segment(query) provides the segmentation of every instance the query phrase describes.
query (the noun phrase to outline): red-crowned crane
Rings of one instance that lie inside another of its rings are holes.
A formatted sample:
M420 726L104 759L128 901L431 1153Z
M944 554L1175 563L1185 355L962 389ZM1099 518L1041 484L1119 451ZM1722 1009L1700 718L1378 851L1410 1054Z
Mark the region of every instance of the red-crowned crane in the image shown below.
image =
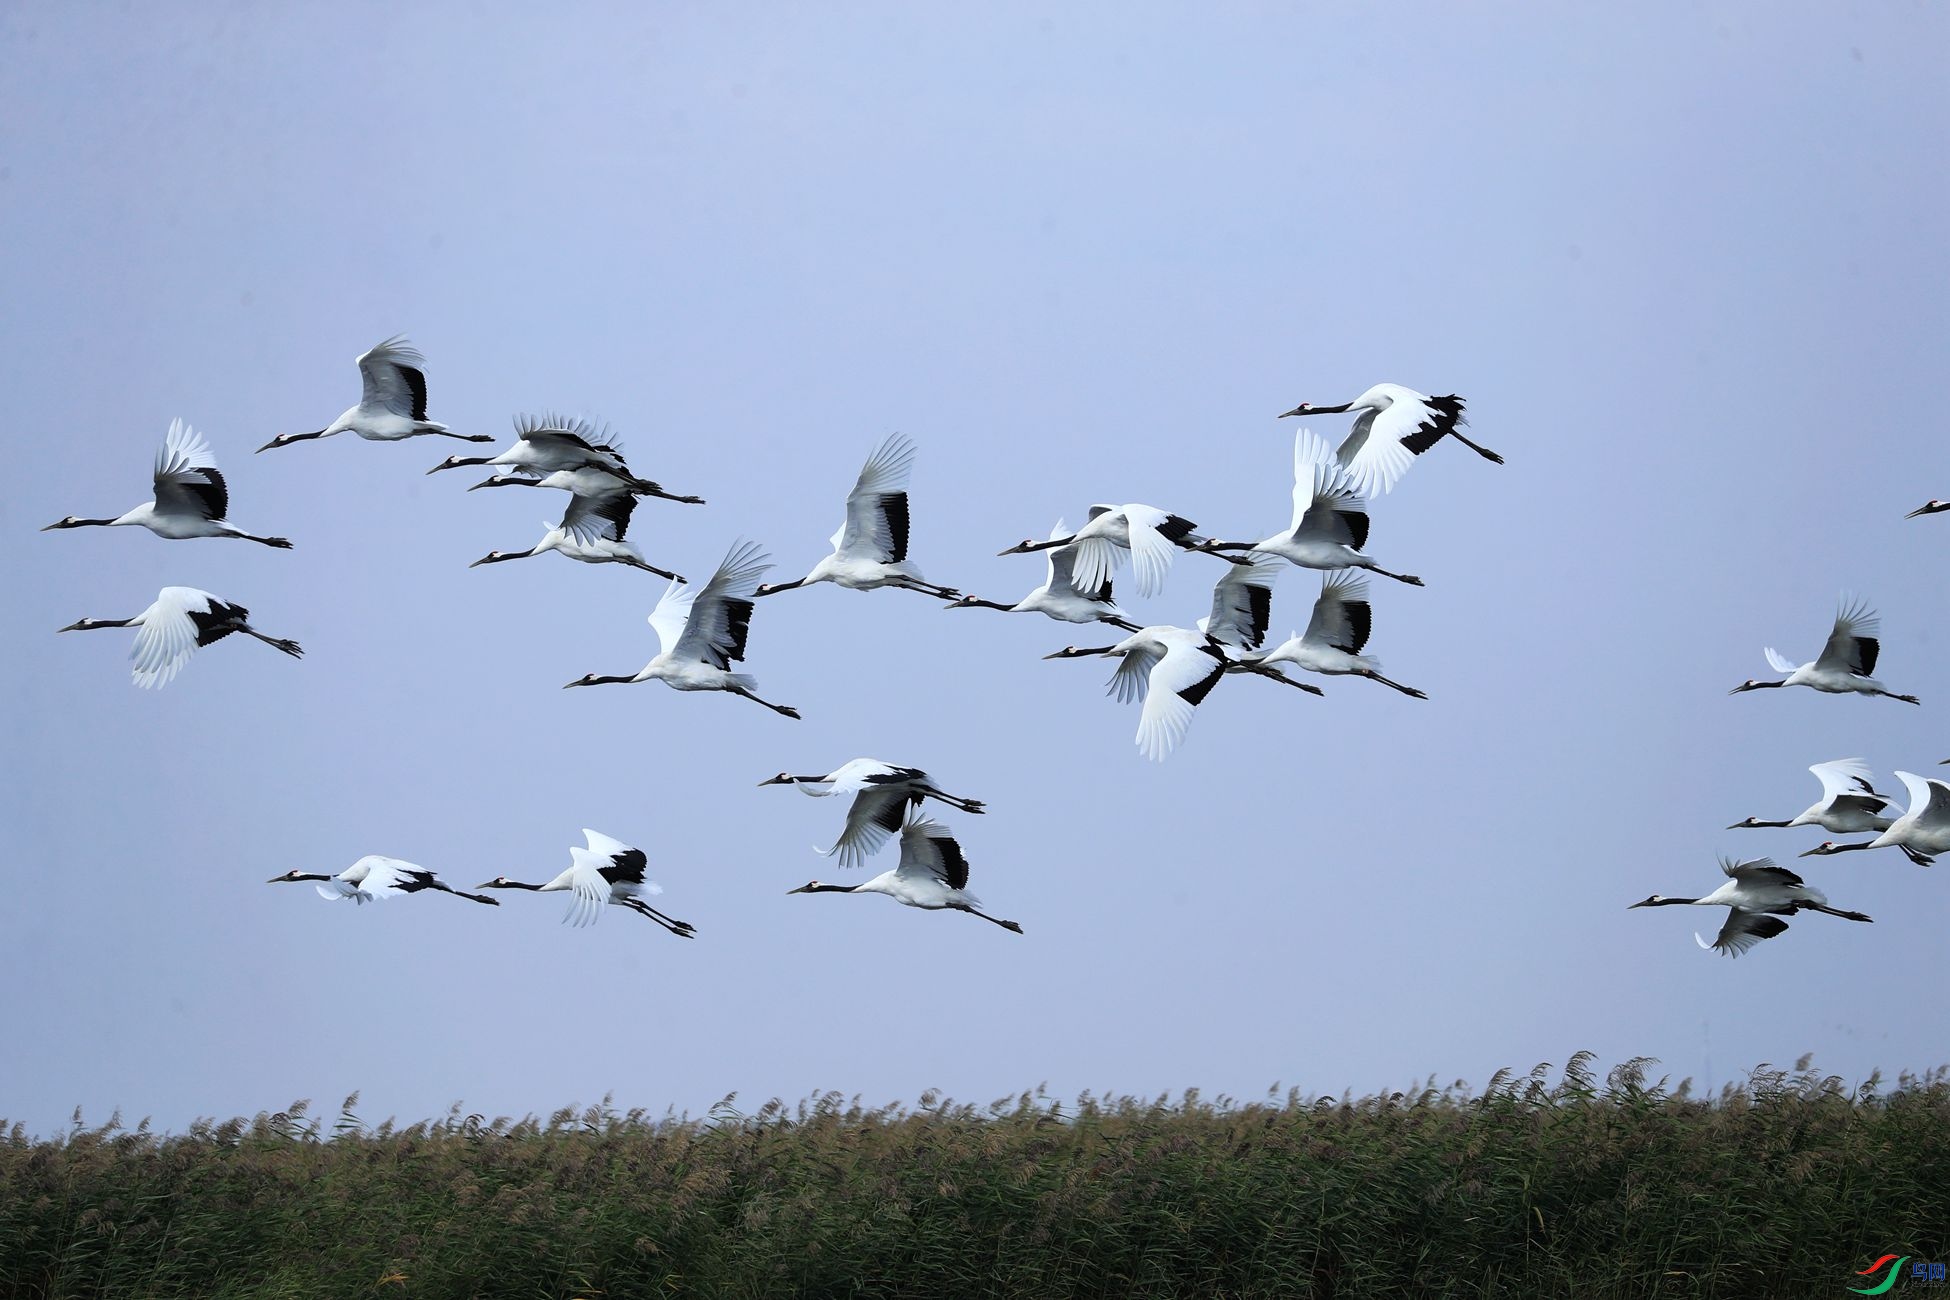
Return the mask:
M1335 456L1347 470L1354 486L1365 495L1386 494L1420 455L1448 435L1494 463L1504 464L1502 456L1469 440L1459 431L1464 419L1464 400L1455 396L1431 397L1394 383L1376 384L1348 403L1336 406L1319 406L1303 402L1279 418L1342 413L1352 410L1361 412Z
M801 580L760 586L754 594L761 597L822 582L861 592L887 586L908 589L943 599L958 597L959 591L927 582L908 556L910 513L907 484L917 451L912 441L896 433L885 440L866 461L847 499L845 520L830 540L834 552L820 560Z
M572 866L543 884L522 883L501 875L475 888L571 893L571 901L562 921L577 927L592 925L600 918L604 904L627 908L652 920L677 937L694 938L694 927L650 907L643 898L662 894L662 887L646 878L647 858L643 851L601 833L584 828L586 847L570 846Z
M1761 941L1784 932L1789 926L1779 917L1810 909L1857 922L1870 922L1872 918L1862 913L1832 908L1821 891L1806 885L1799 876L1766 857L1740 862L1724 857L1719 862L1728 881L1709 895L1697 898L1668 898L1655 894L1630 908L1678 905L1727 906L1732 910L1713 944L1694 934L1699 945L1734 958Z
M840 866L851 868L860 865L902 827L904 815L930 797L971 815L984 813L985 805L980 801L949 794L933 783L927 772L919 768L893 765L869 758L857 758L822 776L795 776L784 771L760 783L761 787L780 784L790 785L810 796L852 796L842 834L831 848L814 850L826 856L838 855Z
M304 653L296 640L275 638L260 632L247 623L248 609L198 589L174 586L162 588L154 604L128 620L85 618L58 630L62 632L124 627L139 628L131 655L133 681L142 688L158 688L169 683L196 650L239 631L296 658Z
M381 342L355 360L362 379L362 400L324 428L312 432L280 434L257 450L260 451L350 432L370 441L397 441L416 436L437 435L475 443L494 442L493 434L470 435L454 433L446 425L427 419L427 386L423 369L425 358L400 335Z
M40 531L91 526L142 526L161 537L174 540L211 537L229 537L253 541L277 549L290 549L292 544L287 538L255 536L227 522L228 490L206 441L180 419L173 420L156 458L153 475L154 498L115 518L93 519L70 515Z
M1854 693L1892 698L1913 704L1921 704L1917 696L1893 693L1872 677L1879 655L1879 616L1864 603L1844 597L1826 644L1817 659L1798 667L1770 646L1763 651L1774 671L1789 674L1783 681L1762 681L1750 679L1728 693L1803 685L1820 692L1835 694Z
M788 893L840 892L858 894L877 893L886 895L907 906L931 910L949 909L966 912L1021 935L1021 925L978 911L979 899L967 891L968 864L957 840L939 823L919 817L907 822L901 831L901 855L898 867L855 886L813 881Z
M564 687L660 681L679 691L724 691L745 697L787 717L800 718L797 709L768 702L755 695L756 678L729 670L731 664L743 660L758 579L772 567L756 542L736 542L709 581L701 589L672 582L649 617L663 650L635 675L600 675L590 673Z

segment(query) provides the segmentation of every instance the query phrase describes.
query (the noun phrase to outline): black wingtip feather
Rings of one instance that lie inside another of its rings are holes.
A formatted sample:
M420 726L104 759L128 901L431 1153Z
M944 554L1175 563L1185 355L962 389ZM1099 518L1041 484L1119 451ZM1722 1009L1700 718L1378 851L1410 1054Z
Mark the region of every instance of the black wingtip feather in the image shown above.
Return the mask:
M739 662L744 658L754 604L750 599L729 599L724 602L725 615L731 642L725 656L728 662Z
M1223 661L1216 665L1208 676L1178 692L1181 697L1194 707L1200 704L1218 682L1225 674L1225 665Z
M878 503L888 524L892 543L891 563L905 562L907 556L910 528L910 515L908 498L906 492L882 493Z
M1196 529L1196 523L1181 516L1169 514L1158 528L1158 532L1172 543L1177 543Z
M1371 603L1364 601L1346 602L1345 608L1352 632L1351 641L1352 653L1359 654L1368 642L1371 633L1372 617Z
M966 887L970 868L958 841L951 837L940 837L933 840L942 856L943 877L951 888L959 890Z
M417 421L427 421L427 387L424 375L419 369L401 364L398 368L413 393L413 402L411 418ZM495 441L492 437L482 435L472 440Z

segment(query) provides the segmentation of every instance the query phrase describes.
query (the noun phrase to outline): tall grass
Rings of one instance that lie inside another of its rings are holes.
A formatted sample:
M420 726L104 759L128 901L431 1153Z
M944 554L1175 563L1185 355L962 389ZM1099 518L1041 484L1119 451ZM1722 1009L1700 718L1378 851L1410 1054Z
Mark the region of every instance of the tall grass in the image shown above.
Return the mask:
M1601 1084L1581 1053L1550 1083L1547 1067L1497 1077L1478 1095L1461 1084L1358 1099L1271 1095L1259 1102L1084 1097L1068 1106L1035 1091L979 1108L924 1094L917 1105L867 1110L834 1094L742 1115L728 1098L703 1119L655 1118L599 1106L513 1122L459 1114L405 1128L361 1123L352 1097L329 1125L304 1106L163 1136L110 1123L42 1141L0 1125L0 1297L71 1300L87 1297L628 1296L1725 1296L1843 1296L1855 1270L1891 1251L1928 1260L1950 1257L1950 1070L1902 1077L1895 1089L1767 1068L1709 1100L1647 1081L1642 1061L1615 1068Z

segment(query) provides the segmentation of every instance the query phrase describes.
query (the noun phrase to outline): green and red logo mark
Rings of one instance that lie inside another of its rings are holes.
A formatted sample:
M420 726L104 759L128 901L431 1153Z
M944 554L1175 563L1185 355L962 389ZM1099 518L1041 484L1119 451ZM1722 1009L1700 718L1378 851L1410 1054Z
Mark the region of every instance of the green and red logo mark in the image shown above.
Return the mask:
M1867 1267L1857 1272L1857 1276L1869 1276L1887 1271L1881 1281L1870 1287L1849 1287L1849 1291L1866 1296L1881 1296L1891 1291L1899 1277L1904 1275L1904 1265L1910 1263L1911 1257L1886 1254ZM1942 1262L1916 1262L1909 1269L1907 1275L1912 1283L1927 1286L1942 1285L1946 1280L1946 1265Z
M1888 1272L1881 1282L1872 1287L1864 1288L1850 1287L1849 1290L1858 1294L1871 1296L1884 1294L1892 1289L1903 1264L1909 1257L1901 1257L1891 1254L1886 1254L1866 1268L1858 1271L1857 1276L1865 1276L1879 1272L1888 1265Z

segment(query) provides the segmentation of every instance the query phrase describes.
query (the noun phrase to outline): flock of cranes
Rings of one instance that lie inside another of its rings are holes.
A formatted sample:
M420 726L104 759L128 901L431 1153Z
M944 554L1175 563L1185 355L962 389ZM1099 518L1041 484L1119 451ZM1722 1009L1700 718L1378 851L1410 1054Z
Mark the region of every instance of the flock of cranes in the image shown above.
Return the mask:
M1833 834L1877 833L1871 840L1842 844L1830 840L1799 855L1805 857L1889 847L1900 848L1916 865L1931 866L1936 855L1950 848L1950 784L1897 770L1909 796L1908 812L1892 817L1893 799L1875 790L1866 760L1856 757L1817 763L1808 769L1822 784L1824 798L1790 819L1767 821L1750 815L1727 829L1821 827ZM1804 911L1822 912L1854 921L1870 922L1869 915L1830 907L1824 894L1769 857L1741 860L1724 857L1719 861L1727 883L1698 898L1669 898L1654 894L1631 908L1677 905L1726 906L1730 912L1713 943L1694 935L1701 947L1738 957L1759 941L1782 934L1789 927L1783 918ZM1875 695L1920 705L1918 697L1890 691L1873 677L1880 654L1879 618L1866 604L1844 598L1820 656L1798 666L1769 646L1763 652L1772 669L1787 676L1775 681L1747 680L1728 693L1803 685L1821 693Z
M1908 811L1892 818L1893 800L1874 790L1868 765L1859 757L1816 763L1808 769L1822 783L1824 799L1789 820L1765 821L1750 815L1727 829L1819 826L1834 834L1876 833L1871 840L1843 844L1830 840L1799 855L1804 857L1896 847L1918 866L1931 866L1936 855L1950 849L1950 784L1898 770L1908 796ZM1867 923L1869 915L1829 907L1825 895L1767 856L1743 861L1722 857L1720 864L1727 883L1699 898L1667 898L1654 894L1631 908L1674 905L1727 906L1730 913L1712 944L1696 933L1698 945L1733 957L1789 928L1784 918L1806 909ZM1798 666L1769 645L1763 652L1772 670L1787 676L1775 681L1748 679L1729 694L1802 685L1823 693L1880 696L1920 705L1919 697L1890 691L1873 677L1880 654L1879 618L1865 603L1844 598L1820 656ZM1933 499L1904 517L1909 518L1950 510L1950 502Z
M1380 568L1365 552L1369 530L1366 493L1389 491L1418 456L1449 435L1495 462L1502 458L1459 434L1464 403L1384 383L1337 407L1300 406L1286 415L1360 412L1338 450L1303 428L1296 433L1292 526L1260 542L1215 542L1184 517L1142 503L1092 506L1083 527L1070 533L1061 519L1043 541L1026 540L1001 554L1043 553L1046 582L1014 605L982 600L926 579L910 557L909 480L918 449L897 433L875 448L854 483L829 553L796 581L762 583L773 566L757 542L739 540L700 586L651 562L627 535L635 510L645 497L701 506L704 498L670 491L633 471L607 427L556 415L517 417L515 444L493 455L447 457L427 473L474 466L493 472L467 489L518 486L566 491L570 504L528 550L491 550L475 567L554 553L579 562L643 568L669 582L648 618L660 651L635 674L584 674L566 687L659 681L678 691L724 691L796 720L798 709L760 697L756 677L742 671L757 599L825 582L858 591L897 587L957 607L1040 613L1064 623L1105 623L1128 635L1113 645L1063 648L1046 658L1102 656L1118 660L1108 693L1142 705L1136 745L1146 756L1162 760L1182 741L1198 704L1227 674L1256 675L1318 696L1321 690L1282 671L1365 677L1419 699L1424 693L1381 676L1378 662L1363 653L1373 620L1363 570L1419 586L1421 579ZM963 814L982 814L981 802L945 792L921 769L858 758L823 776L778 775L767 782L851 799L842 833L825 854L854 869L898 835L896 868L855 886L812 881L791 893L879 893L916 908L960 910L1020 934L1019 924L981 912L968 888L969 863L951 828L919 811L929 799ZM229 489L206 441L179 420L172 424L154 466L154 499L114 518L65 517L48 529L139 524L167 540L226 536L288 550L288 539L251 534L228 521ZM169 683L199 648L240 632L297 658L302 647L252 628L246 607L199 589L171 586L145 611L127 619L84 618L61 631L135 627L132 678L139 687ZM396 336L360 355L361 400L322 429L277 435L260 452L349 432L376 442L431 436L481 443L492 437L458 432L430 418L423 356ZM498 877L475 888L569 894L568 924L591 925L607 904L626 908L687 939L696 931L644 901L660 893L642 851L590 829L566 871L539 885ZM1140 593L1159 594L1180 550L1224 561L1207 614L1191 626L1135 624L1114 603L1112 575L1129 562ZM312 882L323 898L360 902L438 891L490 906L497 898L451 887L417 864L371 854L336 875L288 870L273 883ZM1305 632L1266 649L1274 579L1289 564L1326 573Z
M1284 417L1359 412L1337 448L1303 427L1295 431L1291 525L1255 542L1205 538L1190 519L1147 504L1095 505L1075 532L1059 518L1049 535L999 552L1045 556L1045 582L1014 603L985 600L928 580L909 556L912 440L896 433L876 447L856 478L829 553L796 581L762 583L773 566L757 542L737 540L701 586L649 561L627 535L641 499L705 504L636 474L608 429L562 416L518 417L516 443L493 456L449 456L427 473L472 466L495 471L475 488L517 486L567 491L570 504L529 550L490 551L476 567L554 553L580 562L641 568L669 582L648 618L660 651L635 674L584 674L566 687L660 681L674 690L728 692L795 720L798 709L760 697L756 677L741 671L758 599L825 582L858 591L897 587L943 602L945 608L1037 613L1066 624L1105 624L1126 634L1110 645L1064 647L1044 658L1106 657L1118 661L1107 689L1120 703L1141 703L1135 743L1144 756L1162 761L1184 740L1197 707L1227 675L1259 676L1317 696L1321 688L1284 672L1363 677L1419 700L1424 692L1386 677L1365 650L1373 626L1367 574L1419 587L1421 578L1384 568L1369 554L1369 497L1389 492L1418 457L1449 436L1496 464L1503 458L1462 434L1464 402L1383 383L1340 405L1299 404ZM915 908L960 910L1021 934L1019 924L982 913L967 888L969 863L949 827L920 813L929 799L965 815L985 812L981 802L945 792L920 769L858 758L823 776L777 775L766 782L851 800L841 835L824 853L856 869L898 835L898 866L858 885L810 882L791 893L880 893ZM1901 771L1909 808L1899 816L1860 758L1814 764L1825 798L1791 820L1735 822L1737 828L1821 826L1833 834L1873 833L1865 842L1825 842L1802 857L1895 847L1922 866L1950 848L1950 785ZM114 518L66 517L46 528L142 526L164 539L233 538L289 550L287 538L255 535L229 522L229 489L205 438L174 420L154 463L154 498ZM166 685L198 649L237 632L298 658L300 644L253 628L247 607L193 587L169 586L143 612L124 619L83 618L60 631L136 628L131 677L142 688ZM362 400L321 430L275 436L259 452L345 433L383 442L427 435L488 443L428 418L423 356L398 336L361 355ZM1727 882L1701 898L1650 897L1632 907L1695 905L1730 909L1712 949L1735 956L1788 928L1784 917L1811 910L1866 923L1869 916L1829 906L1824 895L1769 858L1720 861ZM660 893L642 851L591 829L564 872L540 885L498 877L475 888L569 894L568 924L591 925L608 905L626 908L687 939L696 931L644 901ZM1799 666L1767 647L1778 681L1747 680L1732 693L1793 686L1919 702L1876 681L1878 617L1863 604L1844 602L1820 656ZM1206 615L1190 625L1134 623L1114 602L1113 577L1128 562L1140 594L1160 594L1180 551L1223 560ZM494 905L488 894L456 890L414 863L368 855L336 875L287 871L274 882L313 881L322 897L359 903L429 890ZM1305 631L1267 649L1274 580L1289 564L1324 573ZM1950 509L1932 500L1909 517Z

